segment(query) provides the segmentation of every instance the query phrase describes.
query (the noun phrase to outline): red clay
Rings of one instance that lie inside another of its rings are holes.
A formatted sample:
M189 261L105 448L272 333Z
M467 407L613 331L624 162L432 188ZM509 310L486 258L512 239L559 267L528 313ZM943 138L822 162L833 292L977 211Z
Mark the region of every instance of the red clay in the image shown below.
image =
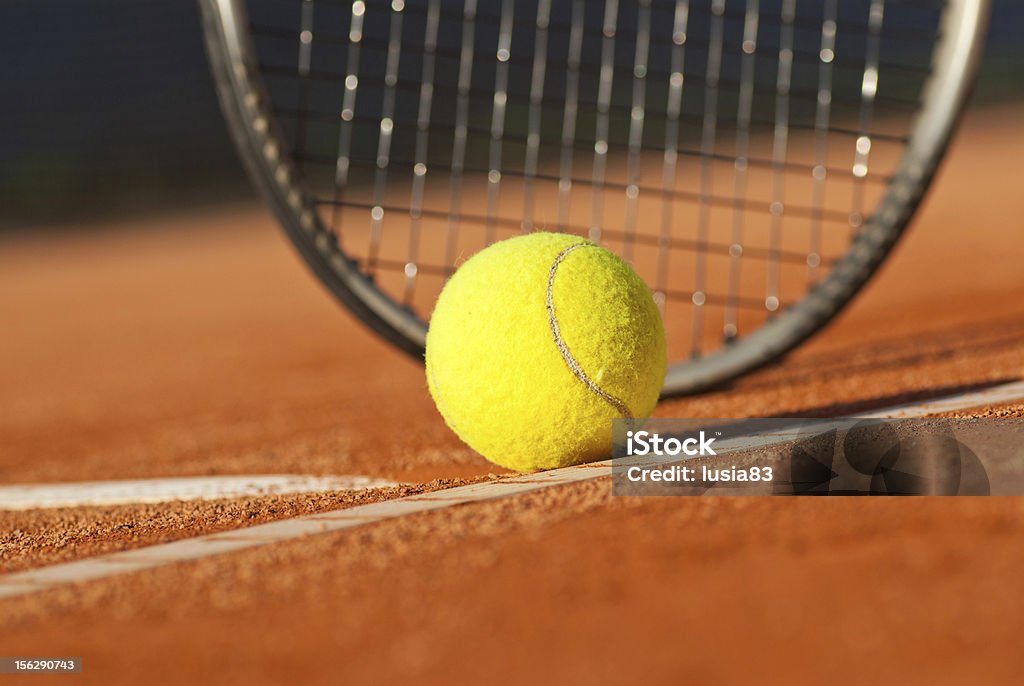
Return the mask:
M611 497L607 480L460 508L1 602L2 653L85 656L83 683L278 682L486 682L649 683L807 682L1016 683L1022 673L1024 505L1017 499L624 499ZM261 210L246 209L105 231L10 241L0 253L0 307L11 326L0 340L0 359L7 360L0 392L0 479L34 481L236 472L364 473L412 482L500 473L457 442L431 407L419 366L372 338L311 283ZM782 363L713 393L662 403L659 416L830 415L1024 377L1024 287L1018 247L1024 199L1015 173L1024 151L1016 110L974 113L909 237L864 294L831 328Z

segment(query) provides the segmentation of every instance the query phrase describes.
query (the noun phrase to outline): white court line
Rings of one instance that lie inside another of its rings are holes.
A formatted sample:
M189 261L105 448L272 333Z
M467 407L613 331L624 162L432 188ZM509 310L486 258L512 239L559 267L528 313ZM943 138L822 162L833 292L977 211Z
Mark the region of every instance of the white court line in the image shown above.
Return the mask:
M395 482L361 476L255 475L226 475L215 476L50 484L31 484L0 486L0 510L21 510L87 506L104 506L245 497L251 497L344 490L348 491L393 486Z
M883 410L854 415L855 418L893 418L898 419L915 418L989 405L997 405L1021 400L1024 396L1024 381L1016 381L983 389L978 391L898 406Z
M554 486L590 480L611 475L612 459L600 462L514 477L496 482L475 484L290 519L157 545L0 576L0 599L16 597L75 583L116 576L128 573L299 538L305 536L359 527L409 515L444 509L456 505L519 495ZM904 405L857 416L877 418L897 418L916 417L986 405L1024 400L1024 382L1015 382L987 389L917 404ZM734 450L744 449L743 441L738 441Z

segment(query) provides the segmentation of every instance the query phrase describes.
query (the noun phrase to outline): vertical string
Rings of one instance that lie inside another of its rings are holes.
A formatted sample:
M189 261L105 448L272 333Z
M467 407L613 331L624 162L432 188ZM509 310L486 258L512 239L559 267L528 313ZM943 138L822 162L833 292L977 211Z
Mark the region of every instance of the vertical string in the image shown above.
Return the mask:
M305 115L308 104L308 85L307 81L311 66L314 20L314 0L301 0L299 42L297 64L296 125L294 155L300 159L305 153Z
M440 14L440 0L429 0L424 37L424 53L417 116L417 125L410 207L410 229L408 258L404 269L405 283L403 302L407 307L411 304L418 270L419 239L421 231L423 199L426 176L428 169L428 147L434 85L434 75Z
M547 56L548 36L548 29L550 17L551 0L540 0L537 12L533 65L531 74L530 99L526 153L524 165L524 185L522 231L529 232L534 228L534 180L537 172L540 142L540 131Z
M796 0L785 0L782 7L782 23L780 29L780 45L776 85L776 100L775 121L772 154L772 201L770 205L771 224L768 256L766 293L763 306L769 313L777 311L780 306L779 290L780 270L780 257L785 195L785 168L787 156L789 129L790 95L792 74L795 9Z
M725 0L712 0L709 49L705 74L704 109L700 151L701 176L698 206L697 241L695 259L694 290L691 296L693 307L691 354L695 356L701 354L704 322L704 306L706 302L706 269L707 247L710 222L712 187L712 168L718 117L718 95L723 47L723 17L725 9Z
M810 243L807 257L808 275L808 284L817 282L821 262L822 244L822 227L825 199L825 188L827 173L828 134L830 125L833 77L833 63L835 58L838 0L825 0L823 14L819 52L818 87L814 127L815 133L815 162L812 172L813 181L810 223Z
M569 223L572 182L572 172L578 112L579 75L581 58L584 21L584 0L573 0L571 12L567 65L566 93L561 133L561 144L558 189L558 220L559 228L563 228Z
M476 0L466 0L464 4L458 79L455 125L453 141L447 235L444 264L446 269L453 271L459 227L459 216L461 209L461 192L465 161L468 127L469 94L471 85L474 54L476 8Z
M746 204L751 119L756 72L756 56L759 25L759 0L747 0L742 43L741 73L737 109L736 150L733 207L732 237L729 249L729 282L724 315L723 337L727 341L733 340L738 334L738 305L744 238L744 223Z
M666 123L662 178L661 227L658 244L658 255L654 294L655 303L664 312L668 282L673 223L674 196L679 152L679 124L685 80L684 68L690 4L689 0L677 0L673 20L671 61L666 111Z
M340 227L342 204L350 170L351 140L359 80L358 79L363 22L366 7L363 0L355 0L352 4L343 98L340 116L339 144L336 159L333 204L331 223L332 228L337 235Z
M378 146L375 163L376 167L374 178L373 203L371 214L370 237L367 264L368 272L372 274L375 270L381 241L386 188L391 146L394 132L394 114L398 71L401 54L404 0L391 0L390 26L385 71L385 87L382 104L382 111L378 129Z
M645 119L646 81L650 43L651 19L651 0L640 0L638 10L638 27L632 73L632 101L628 139L626 200L624 232L623 259L631 261L636 228L640 187L640 157Z
M865 66L862 78L858 131L852 168L853 184L851 210L849 221L852 231L857 232L863 223L865 181L869 170L869 156L872 145L872 139L870 134L873 112L878 86L878 73L881 44L881 32L884 16L884 0L872 0L869 11Z
M592 174L592 199L589 238L596 242L600 240L603 226L603 192L609 145L609 116L614 77L614 63L615 41L617 26L618 0L606 0L602 33L603 37L598 92L593 165Z
M508 93L508 77L514 14L514 0L503 0L497 48L495 55L497 61L490 132L489 167L487 177L487 204L485 226L485 244L493 242L498 203L500 191L503 141Z

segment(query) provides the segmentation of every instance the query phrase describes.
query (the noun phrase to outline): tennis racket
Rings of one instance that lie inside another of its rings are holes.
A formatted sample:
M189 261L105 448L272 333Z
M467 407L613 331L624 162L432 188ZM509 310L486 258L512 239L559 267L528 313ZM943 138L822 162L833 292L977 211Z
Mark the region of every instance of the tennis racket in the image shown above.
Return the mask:
M664 394L697 392L776 359L822 328L863 286L902 234L932 179L971 89L989 10L984 0L375 0L200 0L208 54L229 128L247 170L309 267L340 301L376 332L406 352L421 358L430 311L442 285L464 259L494 241L537 229L572 232L599 242L628 260L649 285L665 320L670 360Z

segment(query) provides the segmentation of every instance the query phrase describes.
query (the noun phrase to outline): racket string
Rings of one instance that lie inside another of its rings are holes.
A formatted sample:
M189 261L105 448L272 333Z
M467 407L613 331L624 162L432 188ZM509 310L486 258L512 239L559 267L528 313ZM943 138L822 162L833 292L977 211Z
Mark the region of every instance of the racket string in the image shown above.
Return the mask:
M533 66L531 74L526 157L524 164L524 183L522 231L528 232L534 229L534 181L538 169L540 149L540 133L544 87L547 68L548 25L550 20L551 0L540 0L538 5Z
M384 220L384 205L394 128L394 118L396 95L395 88L402 51L402 33L405 4L403 0L392 0L391 5L389 36L384 79L384 92L379 123L373 185L373 206L370 213L370 225L367 266L371 276L376 270L376 263L379 256L381 236Z
M403 306L412 307L416 280L419 270L420 237L422 225L425 184L427 174L429 170L428 147L430 135L430 125L433 100L436 54L440 17L441 0L429 0L424 40L424 58L417 112L413 178L409 214L410 219L408 251L409 258L404 267L405 282L402 299Z
M790 96L793 68L794 21L796 9L796 0L783 0L783 22L781 30L776 91L775 128L772 149L772 201L769 209L770 219L770 249L773 256L780 248L785 210L785 192L786 178L782 168L786 165L789 140ZM768 262L764 307L770 314L775 312L781 307L779 262L771 258Z
M825 196L825 182L828 175L827 165L828 138L832 108L832 85L836 46L838 0L826 0L823 9L819 55L820 63L818 70L818 94L814 124L814 155L815 163L811 173L813 178L811 228L809 250L807 258L809 287L818 281L821 264L822 240L822 230Z
M622 248L622 257L629 262L633 260L633 242L630 237L637 230L640 177L640 158L646 110L646 81L650 45L651 19L651 0L640 0L637 36L633 66L632 101L628 137L626 202L623 222L626 236Z
M740 86L737 108L737 127L735 139L736 155L734 190L735 199L732 216L732 241L728 248L729 260L729 278L728 293L723 315L723 336L726 341L731 341L738 335L738 303L744 239L744 217L743 206L747 193L748 162L754 90L755 64L760 23L759 0L748 0L743 35Z
M595 104L596 118L591 190L591 219L588 234L589 240L600 242L603 225L603 193L609 146L610 113L613 81L614 77L614 62L618 15L618 0L606 0L601 35L601 59L597 100Z
M879 72L879 61L881 46L881 33L885 8L885 0L872 0L869 12L869 31L866 56L861 86L861 105L859 116L858 136L855 143L855 154L852 172L854 178L850 218L851 229L854 233L860 229L863 223L865 198L863 177L867 176L870 151L872 145L871 126L875 100L877 96Z
M573 153L576 142L576 129L579 106L579 87L583 32L584 0L573 0L567 57L567 68L565 102L563 110L560 141L557 224L566 226L569 222L570 198L572 187Z
M346 61L347 68L339 117L341 121L339 128L337 152L335 156L335 168L333 190L333 208L329 222L333 232L337 235L339 231L344 190L348 184L352 133L359 79L359 68L363 30L363 19L367 8L362 0L357 0L351 4L351 12Z
M658 246L658 254L654 287L654 299L663 315L667 297L673 223L674 198L678 168L680 131L679 131L683 92L686 81L684 69L685 65L687 32L690 13L689 0L676 3L673 19L671 58L671 67L666 105L666 119L663 160L661 199L661 228Z
M710 232L712 183L713 168L712 163L715 153L718 119L719 82L721 74L723 52L725 0L712 0L710 26L710 48L706 64L704 104L704 114L701 128L700 147L700 188L696 222L698 249L695 254L694 275L694 290L691 299L693 306L691 315L692 329L690 348L690 357L696 357L701 353L705 313L704 307L707 303L706 266L707 251L705 247Z
M461 205L461 195L462 179L468 135L469 99L474 55L476 0L465 0L464 17L462 28L462 48L460 54L458 76L458 96L452 152L451 176L445 257L445 264L449 265L454 264L457 245L458 222Z
M712 332L729 342L817 284L867 218L865 213L887 183L920 100L878 88L882 76L918 86L898 90L917 94L932 71L928 60L884 48L891 39L924 45L938 33L931 16L942 4L875 0L824 0L816 9L788 0L603 0L501 0L479 9L476 0L395 0L386 4L298 0L294 30L256 19L253 33L275 41L286 34L299 43L290 60L271 50L259 53L263 71L292 97L271 97L312 197L345 251L392 296L424 317L441 282L470 251L512 233L541 229L566 230L600 240L640 264L667 321L690 321L688 336L674 331L696 357L713 349ZM915 11L907 25L890 25L894 9ZM800 288L791 285L795 267L802 272ZM323 143L334 128L334 154ZM319 169L334 166L330 181Z

